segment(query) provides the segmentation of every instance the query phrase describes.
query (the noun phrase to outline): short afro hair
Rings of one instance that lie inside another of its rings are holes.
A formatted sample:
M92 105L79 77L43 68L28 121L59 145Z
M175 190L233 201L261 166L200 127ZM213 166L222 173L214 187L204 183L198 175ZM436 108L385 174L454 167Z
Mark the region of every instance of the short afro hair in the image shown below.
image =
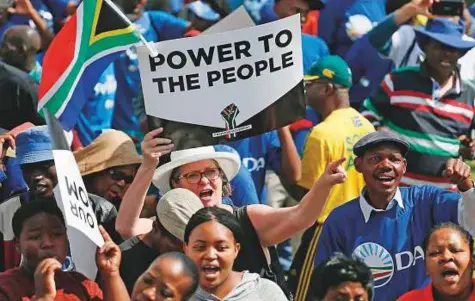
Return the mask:
M18 239L21 233L24 224L26 220L40 213L46 213L58 217L64 226L65 224L64 218L61 211L57 205L54 198L50 199L38 198L31 200L29 202L24 204L14 213L12 221L12 225L14 236Z

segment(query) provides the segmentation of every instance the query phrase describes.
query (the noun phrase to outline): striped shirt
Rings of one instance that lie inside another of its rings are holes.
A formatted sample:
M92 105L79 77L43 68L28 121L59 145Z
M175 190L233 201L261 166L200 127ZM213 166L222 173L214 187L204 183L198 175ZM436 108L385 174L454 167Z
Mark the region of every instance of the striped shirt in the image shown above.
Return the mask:
M382 126L402 136L410 145L410 149L407 155L408 166L407 171L402 181L406 185L415 185L430 184L449 189L456 189L442 175L447 159L459 156L460 143L458 137L462 135L470 136L470 130L474 121L474 111L475 87L471 84L461 80L458 73L453 87L443 95L439 95L440 85L430 77L424 63L420 66L402 68L386 75L377 92L371 97L365 100L361 113L377 127Z

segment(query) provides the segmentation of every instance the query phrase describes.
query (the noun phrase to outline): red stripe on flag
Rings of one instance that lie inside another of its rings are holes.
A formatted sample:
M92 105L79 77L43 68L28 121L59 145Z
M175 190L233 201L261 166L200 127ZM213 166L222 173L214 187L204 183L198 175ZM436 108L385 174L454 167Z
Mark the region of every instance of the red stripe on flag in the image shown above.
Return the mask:
M77 18L75 13L63 27L51 43L45 55L43 62L43 68L41 82L39 88L39 99L41 99L52 87L60 78L73 60L75 48L76 40Z

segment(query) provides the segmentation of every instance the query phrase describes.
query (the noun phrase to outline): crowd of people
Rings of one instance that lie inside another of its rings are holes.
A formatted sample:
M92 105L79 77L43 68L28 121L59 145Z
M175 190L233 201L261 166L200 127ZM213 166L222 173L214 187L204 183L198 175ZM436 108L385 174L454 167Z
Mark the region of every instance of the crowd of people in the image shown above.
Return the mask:
M473 237L475 230L475 190L468 162L475 159L475 25L475 4L461 0L147 0L111 0L149 42L196 37L242 5L257 25L300 14L302 29L303 87L307 106L305 119L260 135L211 146L188 140L194 148L180 149L145 112L136 48L132 47L106 68L83 106L73 129L64 133L84 183L105 244L96 250L97 277L85 277L72 256L68 226L57 197L58 178L51 134L37 108L43 56L55 36L74 13L81 0L16 0L0 6L0 236L0 301L105 300L110 301L207 300L246 301L415 300L475 300ZM444 13L434 8L447 2L455 9Z

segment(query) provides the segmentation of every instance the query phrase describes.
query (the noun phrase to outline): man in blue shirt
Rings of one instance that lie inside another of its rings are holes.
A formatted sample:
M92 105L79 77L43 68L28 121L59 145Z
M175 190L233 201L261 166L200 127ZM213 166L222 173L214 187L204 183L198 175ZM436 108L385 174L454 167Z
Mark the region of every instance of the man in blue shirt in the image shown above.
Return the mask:
M405 157L410 145L394 133L380 131L369 134L358 141L353 148L356 157L354 161L356 169L363 174L366 185L360 196L333 210L325 222L316 249L315 266L330 257L335 252L341 252L348 256L352 255L359 257L371 268L375 283L375 300L394 300L408 291L426 286L431 278L425 272L424 253L421 247L423 240L431 228L438 224L450 221L461 225L473 235L475 231L475 194L470 176L470 168L462 160L451 158L447 161L444 174L451 182L457 185L460 193L453 192L433 186L424 186L398 187L406 170L407 162Z

